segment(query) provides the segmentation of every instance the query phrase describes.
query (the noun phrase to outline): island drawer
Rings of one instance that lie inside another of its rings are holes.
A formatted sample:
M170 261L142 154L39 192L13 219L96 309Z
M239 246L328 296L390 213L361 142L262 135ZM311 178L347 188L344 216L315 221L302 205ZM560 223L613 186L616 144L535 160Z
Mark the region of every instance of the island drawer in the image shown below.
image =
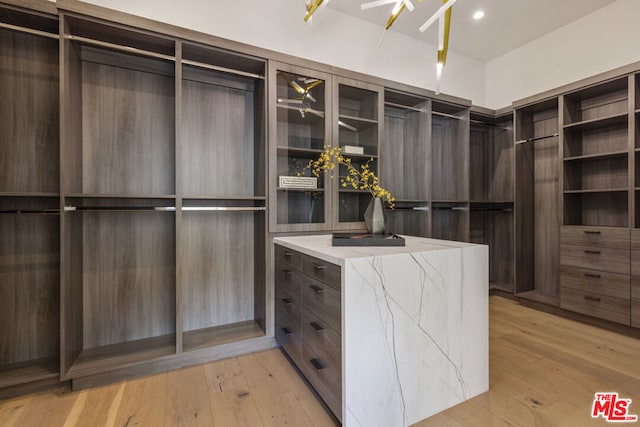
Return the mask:
M293 298L295 302L301 302L301 289L303 281L304 281L302 275L298 272L292 269L288 265L280 264L276 264L275 271L275 277L278 288L283 290L289 294Z
M340 292L329 286L321 282L306 278L302 288L302 306L331 327L336 331L341 332L341 296Z
M331 287L340 292L341 274L341 269L339 265L333 264L323 260L302 254L302 272L306 275Z
M320 395L337 418L341 421L342 407L342 379L339 371L320 355L311 347L303 342L302 351L302 362L300 368L307 379Z
M563 287L560 287L560 294L561 308L600 318L614 322L629 325L630 323L630 302L629 298L625 299L617 298L595 293Z
M301 336L292 331L284 324L278 325L277 321L275 334L277 340L292 360L299 365L302 360L302 348L303 342Z
M561 286L563 287L594 294L605 295L612 297L629 300L631 276L621 274L564 266L562 265L560 274L561 282Z
M341 335L320 319L304 309L302 315L302 333L303 341L315 350L320 357L327 361L329 365L335 367L336 372L341 372Z
M561 228L561 234L560 238L562 244L603 247L618 249L630 249L630 230L621 228L595 227L571 226L565 226Z
M561 265L604 271L628 275L630 272L630 249L615 249L602 247L582 246L578 246L561 244Z
M296 270L301 270L302 264L302 260L303 254L298 252L276 244L275 247L275 265L278 266L284 264L289 266Z

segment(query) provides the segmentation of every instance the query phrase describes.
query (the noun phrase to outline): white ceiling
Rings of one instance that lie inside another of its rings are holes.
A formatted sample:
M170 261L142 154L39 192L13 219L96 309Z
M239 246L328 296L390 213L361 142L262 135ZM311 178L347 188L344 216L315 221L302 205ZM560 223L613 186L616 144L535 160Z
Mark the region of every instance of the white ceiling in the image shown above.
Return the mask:
M451 23L449 50L486 62L567 24L617 0L458 0L453 7ZM437 45L437 23L433 25L424 33L420 33L418 28L443 5L441 0L411 0L416 8L412 13L405 9L390 29L425 41L433 45ZM393 8L392 4L362 11L360 5L372 0L332 0L326 6L380 26L382 31ZM472 14L480 8L485 12L485 17L479 21L473 21Z

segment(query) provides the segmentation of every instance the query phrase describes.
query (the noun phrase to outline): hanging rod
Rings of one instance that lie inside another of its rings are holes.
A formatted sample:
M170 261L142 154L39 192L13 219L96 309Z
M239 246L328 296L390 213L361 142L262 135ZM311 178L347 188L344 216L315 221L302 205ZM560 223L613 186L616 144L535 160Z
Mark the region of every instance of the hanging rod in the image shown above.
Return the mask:
M231 207L182 207L182 211L265 211L266 207L262 206L254 207L246 207L238 206L234 207L230 206Z
M70 40L102 47L114 49L126 52L133 53L155 58L171 61L175 61L175 57L169 55L161 54L145 50L127 46L105 42L83 37L79 36L72 35L66 34L63 38Z
M422 206L408 207L396 206L391 210L404 210L423 211L429 211L429 207L427 206Z
M432 111L432 114L435 115L444 117L451 118L459 120L463 120L463 118L455 115L444 113L436 111Z
M4 23L0 23L0 28L3 28L21 32L40 36L55 39L59 39L59 35L29 28Z
M405 105L395 103L386 101L385 100L384 105L388 106L393 107L419 112L426 112L427 110Z
M119 207L111 206L90 206L85 207L69 206L64 206L64 212L87 211L176 211L175 207L155 207L151 206L149 207L143 206L117 206Z
M460 207L456 206L452 207L443 207L435 206L434 205L433 210L445 210L462 211L466 211L470 209L467 207Z
M559 135L559 133L556 133L552 134L543 136L530 138L521 140L515 142L515 144L520 144L524 143L537 141L539 140L551 138L560 136Z
M509 212L513 212L513 209L511 208L475 208L473 207L469 210L474 211L490 211Z
M3 210L0 210L0 214L59 214L60 210L58 209L7 209Z
M199 62L190 60L183 59L182 64L194 66L200 68L227 73L264 80L265 78L263 75L242 71L224 67Z

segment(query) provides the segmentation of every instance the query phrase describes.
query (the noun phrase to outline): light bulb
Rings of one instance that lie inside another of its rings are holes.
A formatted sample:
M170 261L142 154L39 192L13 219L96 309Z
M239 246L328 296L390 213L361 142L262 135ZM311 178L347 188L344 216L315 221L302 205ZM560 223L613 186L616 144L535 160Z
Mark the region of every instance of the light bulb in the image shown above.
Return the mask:
M475 20L479 20L483 18L485 14L484 11L480 10L477 10L473 15L473 19Z

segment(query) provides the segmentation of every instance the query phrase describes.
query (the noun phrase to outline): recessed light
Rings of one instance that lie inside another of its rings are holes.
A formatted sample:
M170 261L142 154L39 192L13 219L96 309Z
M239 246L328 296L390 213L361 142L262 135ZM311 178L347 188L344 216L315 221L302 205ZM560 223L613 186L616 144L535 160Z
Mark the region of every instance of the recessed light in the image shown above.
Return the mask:
M473 15L473 19L475 20L479 20L483 18L485 14L484 11L480 10L477 10Z

